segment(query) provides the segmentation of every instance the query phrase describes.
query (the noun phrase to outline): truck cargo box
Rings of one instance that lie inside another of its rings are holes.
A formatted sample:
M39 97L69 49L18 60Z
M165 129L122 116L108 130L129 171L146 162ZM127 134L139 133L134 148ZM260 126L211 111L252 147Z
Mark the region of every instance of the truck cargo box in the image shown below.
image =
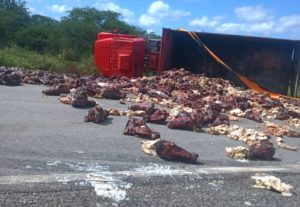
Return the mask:
M292 92L298 75L300 53L300 41L253 37L233 35L218 34L198 32L197 35L210 49L235 71L272 92L287 94L289 84L292 83ZM235 76L212 58L207 52L197 44L187 32L168 29L163 29L163 32L161 45L159 67L159 73L166 69L175 68L185 68L194 73L204 73L211 77L220 77L231 80L240 85L243 85Z

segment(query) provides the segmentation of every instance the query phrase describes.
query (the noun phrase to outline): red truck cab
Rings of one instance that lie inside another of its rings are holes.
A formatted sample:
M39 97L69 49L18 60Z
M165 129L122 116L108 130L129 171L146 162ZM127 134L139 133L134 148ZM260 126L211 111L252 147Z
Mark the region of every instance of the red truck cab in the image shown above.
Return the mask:
M102 32L98 34L97 39L94 46L94 61L98 71L107 77L119 76L136 77L143 75L144 61L145 40L134 35L108 33Z

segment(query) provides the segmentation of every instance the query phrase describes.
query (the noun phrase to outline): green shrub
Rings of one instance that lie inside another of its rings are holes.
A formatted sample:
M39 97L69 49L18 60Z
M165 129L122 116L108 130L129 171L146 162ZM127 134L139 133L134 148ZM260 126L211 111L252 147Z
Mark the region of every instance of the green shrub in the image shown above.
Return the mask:
M96 73L96 71L93 60L93 56L91 55L77 62L65 61L63 55L59 55L39 54L36 52L14 46L16 47L5 48L0 51L0 65L9 66L19 67L27 69L34 69L49 70L59 72L69 72L81 74L91 74Z

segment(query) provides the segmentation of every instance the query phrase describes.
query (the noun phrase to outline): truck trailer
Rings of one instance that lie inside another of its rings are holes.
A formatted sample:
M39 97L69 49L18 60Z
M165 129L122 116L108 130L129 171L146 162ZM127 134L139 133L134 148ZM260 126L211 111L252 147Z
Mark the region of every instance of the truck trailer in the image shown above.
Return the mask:
M209 77L220 77L230 80L239 86L245 85L236 74L240 75L264 89L273 93L286 95L290 93L293 97L297 95L300 65L300 41L293 40L246 36L197 32L192 33L201 44L187 31L167 29L164 27L161 40L148 40L134 35L106 33L99 33L95 42L94 57L96 67L102 74L108 77L123 75L130 77L139 77L143 75L145 69L154 71L159 75L165 70L176 68L184 68L194 73L204 73ZM209 48L223 63L232 69L232 71L228 70L209 53L205 47Z

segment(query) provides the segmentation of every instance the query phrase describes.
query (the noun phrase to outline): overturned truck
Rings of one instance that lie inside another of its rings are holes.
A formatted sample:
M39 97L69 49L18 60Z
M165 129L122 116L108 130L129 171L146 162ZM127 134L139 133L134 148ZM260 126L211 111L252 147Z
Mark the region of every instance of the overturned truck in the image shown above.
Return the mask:
M143 75L144 66L149 69L156 71L159 75L165 70L172 68L184 68L194 73L204 73L210 77L219 77L233 81L237 85L243 86L245 84L236 76L236 72L269 91L285 95L290 94L293 96L297 96L300 66L300 41L279 39L230 35L198 32L192 34L196 35L201 44L186 31L166 29L163 29L162 37L161 41L153 40L147 40L131 35L104 33L99 33L95 45L95 63L99 71L108 76L126 75L130 77ZM232 72L219 62L204 48L206 47L212 52L232 69ZM144 65L144 57L146 56L148 61Z

